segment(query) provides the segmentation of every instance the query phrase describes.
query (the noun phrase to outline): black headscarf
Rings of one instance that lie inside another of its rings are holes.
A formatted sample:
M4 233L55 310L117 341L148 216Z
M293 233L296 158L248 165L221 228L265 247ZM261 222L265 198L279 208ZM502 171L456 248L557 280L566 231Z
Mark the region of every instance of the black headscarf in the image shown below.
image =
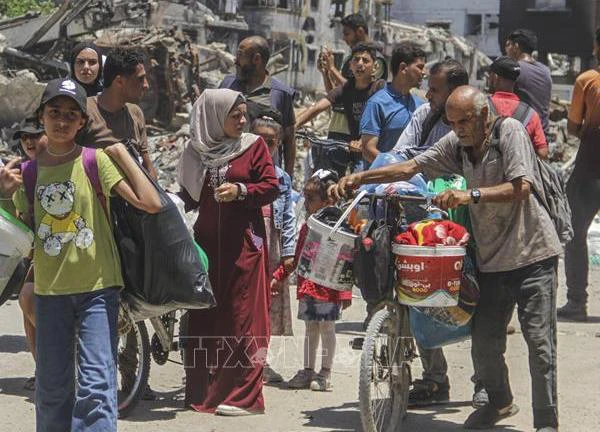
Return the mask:
M82 86L86 89L87 96L94 96L101 92L103 88L102 72L103 70L102 59L102 55L98 47L91 41L84 41L79 43L71 50L70 63L71 77ZM100 66L97 78L92 84L86 84L78 80L75 75L75 62L78 54L85 49L91 49L97 53Z

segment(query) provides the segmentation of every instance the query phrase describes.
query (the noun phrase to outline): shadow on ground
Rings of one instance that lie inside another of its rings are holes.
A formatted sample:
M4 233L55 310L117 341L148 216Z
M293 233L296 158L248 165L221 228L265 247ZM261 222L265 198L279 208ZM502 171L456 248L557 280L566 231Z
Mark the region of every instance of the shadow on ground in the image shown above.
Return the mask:
M14 354L22 352L28 352L29 348L25 336L19 335L0 335L0 353L9 353Z
M457 401L438 407L434 410L410 410L402 425L402 430L411 431L442 432L464 430L462 421L451 421L442 418L445 416L459 413L461 409L471 405L471 401ZM321 428L327 431L336 432L362 431L360 415L358 408L358 402L353 402L334 407L324 407L317 410L302 411L308 421L303 424L304 427ZM510 418L503 423L508 423L508 425L499 424L493 429L486 429L483 431L506 432L522 432L510 424Z
M336 334L343 333L349 333L353 334L358 333L363 334L364 332L363 326L363 322L354 322L351 321L347 322L340 322L336 323Z
M119 420L125 422L167 421L175 418L177 413L185 411L184 406L184 394L185 388L183 387L176 390L168 392L164 392L154 391L158 400L150 401L140 401L133 411L126 417Z
M360 417L358 409L358 402L349 402L337 407L325 407L315 410L302 411L308 421L302 425L308 427L322 428L328 431L337 432L356 431L360 424Z
M7 395L11 395L23 398L26 402L33 403L34 391L27 390L23 388L25 381L31 377L6 377L4 378L0 378L0 393Z
M579 322L564 318L557 318L558 322L569 323L588 324L600 323L600 316L588 316L587 321L582 323L583 322Z
M453 402L437 408L433 411L410 410L403 424L403 429L409 430L433 432L442 432L463 430L463 421L451 421L440 418L446 415L459 413L461 407L470 406L470 401L464 402ZM505 425L501 423L492 429L482 429L482 431L507 432L523 432L519 429L515 429L512 425ZM510 424L510 418L503 422Z

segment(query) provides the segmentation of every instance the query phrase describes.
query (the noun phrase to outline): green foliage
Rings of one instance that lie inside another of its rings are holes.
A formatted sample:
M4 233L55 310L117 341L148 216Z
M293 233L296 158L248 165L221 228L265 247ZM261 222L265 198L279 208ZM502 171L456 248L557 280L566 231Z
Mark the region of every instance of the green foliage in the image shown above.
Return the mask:
M15 17L23 15L30 11L38 11L45 15L50 13L57 7L52 0L0 0L0 14L9 17Z

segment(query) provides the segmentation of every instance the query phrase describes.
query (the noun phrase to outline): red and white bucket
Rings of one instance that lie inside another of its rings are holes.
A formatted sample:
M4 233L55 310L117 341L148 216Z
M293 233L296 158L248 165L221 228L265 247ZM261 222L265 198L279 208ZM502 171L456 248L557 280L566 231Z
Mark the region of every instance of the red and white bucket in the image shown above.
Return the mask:
M354 284L353 264L354 256L354 245L357 235L340 230L333 232L331 227L311 216L307 222L309 228L299 261L297 271L299 275L317 284L339 291L351 291Z
M458 302L461 282L461 275L466 249L462 246L425 246L403 245L394 242L391 249L395 256L396 276L396 290L400 303L413 306L441 307L456 306Z
M352 210L360 201L366 193L362 190L341 215L336 224L332 227L320 221L313 215L308 219L307 223L309 230L301 254L297 269L297 274L313 282L338 291L351 291L354 284L353 264L355 243L357 235L340 229L341 224L346 220Z

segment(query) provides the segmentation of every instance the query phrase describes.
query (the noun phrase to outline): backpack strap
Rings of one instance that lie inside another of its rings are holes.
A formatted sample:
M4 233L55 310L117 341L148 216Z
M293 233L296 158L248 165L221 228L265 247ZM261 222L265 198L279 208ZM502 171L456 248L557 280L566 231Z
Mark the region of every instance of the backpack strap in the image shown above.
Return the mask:
M494 147L500 153L499 143L500 145L500 131L502 123L506 120L507 117L499 116L494 121L491 127L490 136L490 140L489 147Z
M534 112L530 105L520 100L516 109L510 116L523 124L523 126L527 126L532 117ZM500 116L491 97L488 97L488 102L490 113L494 116Z
M517 107L511 116L513 118L521 122L523 126L527 126L533 115L533 109L529 105L522 101L520 101Z
M492 98L490 95L488 98L488 104L490 112L494 117L499 116L499 113L498 113Z
M34 210L35 190L37 182L37 160L28 160L21 164L21 169L23 181L23 184L28 202L29 214L29 221L32 228L35 226L34 217Z
M99 174L96 156L97 150L94 148L83 147L82 152L82 161L85 173L89 179L92 186L107 218L110 219L109 216L106 198L102 190Z

